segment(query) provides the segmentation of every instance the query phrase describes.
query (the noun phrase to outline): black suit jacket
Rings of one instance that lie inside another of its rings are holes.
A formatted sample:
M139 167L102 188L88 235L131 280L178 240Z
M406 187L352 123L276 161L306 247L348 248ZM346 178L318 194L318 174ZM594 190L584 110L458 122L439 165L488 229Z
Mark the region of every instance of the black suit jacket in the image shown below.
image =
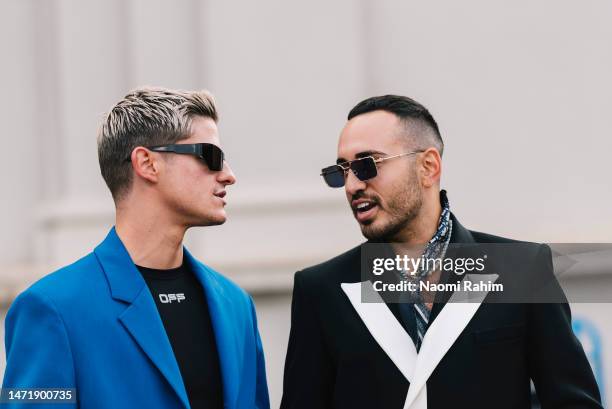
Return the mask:
M530 379L532 379L543 408L601 408L599 391L581 345L572 332L570 309L566 303L544 304L517 304L483 303L426 380L427 409L508 409L530 408ZM348 408L403 408L410 383L377 342L341 287L341 283L360 283L360 246L328 261L295 274L292 307L292 321L284 377L284 388L281 409ZM512 240L467 230L453 217L452 243L508 243ZM542 262L550 264L550 249L546 245L528 244L525 257L542 258ZM397 320L401 322L398 304L386 304ZM440 314L444 304L433 304L432 321ZM404 329L410 333L414 329L404 325Z

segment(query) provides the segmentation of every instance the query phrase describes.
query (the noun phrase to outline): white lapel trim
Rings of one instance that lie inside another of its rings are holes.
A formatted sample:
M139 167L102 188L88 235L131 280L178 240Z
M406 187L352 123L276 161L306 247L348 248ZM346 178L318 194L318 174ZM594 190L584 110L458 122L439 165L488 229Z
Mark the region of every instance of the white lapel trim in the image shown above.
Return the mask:
M380 296L373 288L370 281L365 282L349 283L342 283L341 286L360 317L373 337L383 350L389 357L408 381L411 382L414 367L417 357L417 351L411 338L389 309ZM367 297L368 300L376 300L376 302L362 302L362 283L364 292L368 292Z
M340 285L360 317L375 340L396 366L407 380L412 384L414 370L417 359L417 352L413 341L373 287L371 281L352 283L344 283ZM422 387L418 397L411 409L427 409L426 387ZM362 291L365 299L376 302L362 302ZM405 404L404 409L410 408Z
M423 340L415 365L413 378L409 388L406 402L404 408L408 408L414 402L420 401L421 389L425 390L427 380L442 359L474 316L488 292L468 293L469 302L465 301L465 293L455 293L444 306L427 331ZM469 281L495 282L499 278L497 274L485 275L468 275L463 279Z
M453 295L426 332L421 348L418 354L412 340L378 294L373 288L371 281L352 283L342 283L341 286L356 311L376 341L410 383L404 409L427 409L427 402L426 381L441 360L473 317L488 293L482 292L470 297L471 302L454 302L458 298ZM496 282L498 275L477 275L480 281ZM473 281L472 275L466 275L465 280ZM365 299L375 302L361 302Z

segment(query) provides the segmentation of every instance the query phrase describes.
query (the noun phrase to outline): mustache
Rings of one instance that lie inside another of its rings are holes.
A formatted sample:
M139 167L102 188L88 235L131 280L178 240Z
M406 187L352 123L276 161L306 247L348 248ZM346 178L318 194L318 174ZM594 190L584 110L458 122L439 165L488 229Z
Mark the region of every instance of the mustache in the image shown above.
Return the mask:
M380 204L380 199L376 196L372 196L366 195L364 191L359 191L352 195L351 198L351 202L355 200L362 199L366 199L371 201L378 205Z

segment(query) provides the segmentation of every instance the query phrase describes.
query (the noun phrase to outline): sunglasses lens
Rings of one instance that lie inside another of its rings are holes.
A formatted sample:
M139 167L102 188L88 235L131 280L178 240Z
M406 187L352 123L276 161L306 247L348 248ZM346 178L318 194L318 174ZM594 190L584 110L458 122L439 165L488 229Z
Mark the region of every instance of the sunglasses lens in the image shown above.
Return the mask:
M212 144L206 144L203 146L203 150L202 154L207 165L211 171L220 171L223 169L224 155L223 151L217 146Z
M373 158L367 157L362 159L353 161L350 166L352 171L359 180L364 181L373 178L377 175L377 171L376 164Z
M334 188L338 188L344 186L345 179L344 176L344 172L342 168L337 165L333 165L322 170L322 175L324 179L328 186Z

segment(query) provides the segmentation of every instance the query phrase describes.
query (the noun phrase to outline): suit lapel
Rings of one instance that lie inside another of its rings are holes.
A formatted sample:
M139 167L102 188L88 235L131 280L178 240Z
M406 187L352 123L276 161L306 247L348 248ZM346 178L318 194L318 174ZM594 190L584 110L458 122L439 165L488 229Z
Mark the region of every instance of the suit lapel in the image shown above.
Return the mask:
M162 374L177 394L185 408L189 408L188 398L176 359L154 302L148 290L143 288L140 294L134 301L121 315L119 319L126 329L132 336L136 342Z
M407 409L417 399L422 389L425 389L427 380L447 352L452 346L476 313L488 292L481 292L469 298L469 302L453 295L443 307L437 317L428 328L416 360L412 381L409 388L405 405ZM478 279L467 274L464 280L479 282L484 281L494 282L498 277L494 275L477 275Z
M370 333L383 350L389 357L408 381L411 382L417 355L416 349L412 340L384 302L378 293L373 289L370 281L365 282L349 283L342 283L341 287L349 299L351 303ZM362 292L368 292L367 296L369 300L379 299L379 302L362 302Z
M413 377L405 404L405 408L418 407L418 402L422 400L421 396L426 389L426 382L442 359L474 316L488 292L482 292L476 294L468 293L468 300L465 299L465 293L448 295L443 293L440 300L436 294L436 302L432 308L431 323L426 332L416 361ZM479 256L478 246L470 232L462 226L452 213L453 230L450 243L455 246L447 256L453 258L460 256L466 256L475 257ZM488 281L493 282L499 277L495 275L473 275L467 274L462 277L462 281ZM442 278L441 282L449 282L449 274L445 274Z
M226 294L223 287L217 280L214 274L208 271L205 266L198 261L184 248L184 255L189 261L193 270L203 287L208 304L218 352L223 383L224 407L229 408L235 408L238 397L240 375L243 371L241 366L243 350L240 346L242 339L237 333L237 321L229 315L234 309L231 301Z
M467 302L453 296L440 312L438 317L427 330L420 350L418 354L412 340L381 298L373 289L370 281L354 283L342 283L341 287L373 337L410 383L404 408L426 408L426 381L470 321L479 308L487 293L483 292L476 295ZM498 276L490 275L478 275L478 280L467 274L465 279L471 281L494 282ZM372 301L378 297L379 302L362 302L362 291L366 293L363 298Z
M446 353L452 346L476 313L487 294L483 292L470 295L469 302L463 301L456 295L435 304L431 314L433 320L426 333L418 355L412 340L373 287L370 281L353 283L342 283L341 287L373 337L410 383L404 409L427 409L426 382ZM471 244L475 243L471 233L460 224L452 213L453 231L450 243L460 243ZM472 275L467 274L462 279L473 281L495 282L497 275ZM373 300L377 299L381 302L362 302L362 299Z
M412 385L417 357L417 352L413 341L393 314L378 293L373 289L371 281L352 283L342 283L341 286L359 316L366 326L371 335L408 381ZM414 403L413 409L426 409L427 403L426 388L420 388L422 392ZM366 299L370 302L365 302L361 300ZM406 404L405 409L410 408ZM364 294L362 299L362 291Z
M131 335L135 342L151 361L170 385L185 408L190 408L187 395L177 362L154 301L140 273L135 266L113 227L105 239L94 251L107 278L113 299L129 304L127 308L117 318Z

